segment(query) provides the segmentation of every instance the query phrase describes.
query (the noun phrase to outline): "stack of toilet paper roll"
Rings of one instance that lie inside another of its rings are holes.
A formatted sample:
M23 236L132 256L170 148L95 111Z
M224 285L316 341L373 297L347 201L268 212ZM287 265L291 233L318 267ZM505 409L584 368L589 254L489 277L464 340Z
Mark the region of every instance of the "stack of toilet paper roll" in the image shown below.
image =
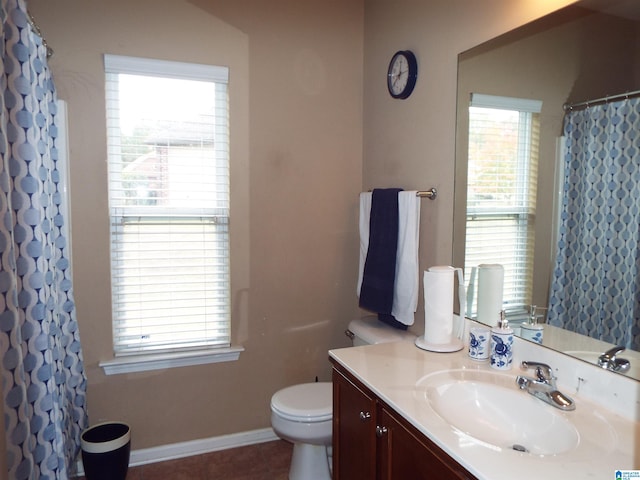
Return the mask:
M453 307L454 277L455 269L450 266L434 266L425 271L423 280L424 284L425 319L425 327L424 340L427 344L434 345L448 344L452 341L453 325Z
M478 283L477 306L477 321L492 326L496 326L500 317L500 312L503 308L504 266L497 264L482 264L478 266Z

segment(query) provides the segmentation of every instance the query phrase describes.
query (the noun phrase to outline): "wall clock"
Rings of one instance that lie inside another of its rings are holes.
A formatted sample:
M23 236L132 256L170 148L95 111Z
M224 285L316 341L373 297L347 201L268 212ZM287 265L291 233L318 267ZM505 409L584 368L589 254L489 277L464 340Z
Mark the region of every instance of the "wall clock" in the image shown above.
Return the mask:
M399 99L405 99L410 96L415 86L417 78L417 63L415 55L409 50L395 52L389 64L387 75L387 84L390 95L394 98Z

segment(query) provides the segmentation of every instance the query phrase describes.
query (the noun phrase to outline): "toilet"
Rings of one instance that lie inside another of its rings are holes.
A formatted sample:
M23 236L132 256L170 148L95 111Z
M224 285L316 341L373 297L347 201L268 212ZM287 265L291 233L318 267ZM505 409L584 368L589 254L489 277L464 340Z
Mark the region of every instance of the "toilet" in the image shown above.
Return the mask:
M331 480L332 410L332 382L316 382L290 386L276 392L271 398L271 421L273 429L279 437L294 444L293 454L289 471L289 480ZM350 337L354 346L401 341L415 342L416 336L409 332L395 329L380 322L374 315L351 321L345 334Z

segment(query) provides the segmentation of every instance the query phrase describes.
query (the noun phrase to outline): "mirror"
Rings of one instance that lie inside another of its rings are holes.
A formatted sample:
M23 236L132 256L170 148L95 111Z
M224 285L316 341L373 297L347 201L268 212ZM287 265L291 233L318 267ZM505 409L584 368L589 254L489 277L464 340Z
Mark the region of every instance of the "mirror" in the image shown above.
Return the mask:
M454 265L464 265L467 181L467 164L469 116L468 110L471 93L541 100L538 178L535 229L534 269L532 283L533 305L547 306L553 254L556 242L555 215L557 198L556 175L557 142L562 133L564 113L563 106L640 89L640 56L637 47L640 43L640 3L636 0L583 0L577 3L509 32L460 54L458 61L458 90L453 255ZM597 355L613 345L545 324L543 345L591 362L597 361ZM619 355L630 360L634 368L625 374L640 378L640 352L626 351Z

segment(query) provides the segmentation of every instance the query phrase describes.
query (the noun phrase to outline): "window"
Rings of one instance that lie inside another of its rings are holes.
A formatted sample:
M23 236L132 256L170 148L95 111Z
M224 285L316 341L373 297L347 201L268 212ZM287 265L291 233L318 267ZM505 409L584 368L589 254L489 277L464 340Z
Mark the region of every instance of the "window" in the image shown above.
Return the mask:
M230 347L229 230L228 68L105 55L109 186L109 206L111 225L111 275L114 351L117 356Z
M541 101L473 94L469 114L469 137L465 263L465 271L471 272L473 267L483 263L502 264L505 270L503 306L508 313L521 313L532 303L532 289L539 133L539 116Z

